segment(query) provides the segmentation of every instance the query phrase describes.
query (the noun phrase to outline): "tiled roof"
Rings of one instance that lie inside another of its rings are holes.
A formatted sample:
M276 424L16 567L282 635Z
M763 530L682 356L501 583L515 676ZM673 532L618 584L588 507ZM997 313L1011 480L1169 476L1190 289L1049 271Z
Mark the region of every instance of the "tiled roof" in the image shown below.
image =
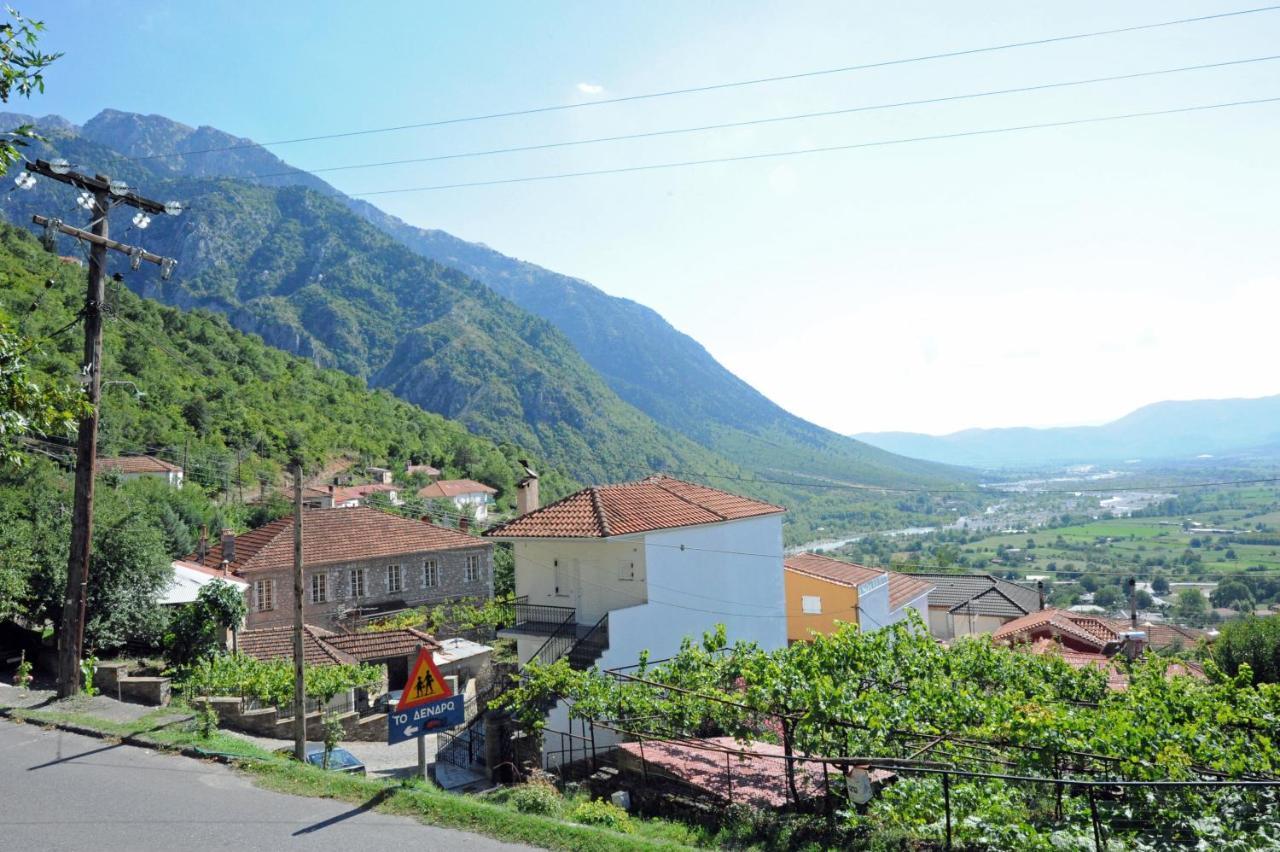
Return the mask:
M476 481L467 479L460 480L442 480L428 484L417 492L418 496L428 499L450 499L465 494L482 493L492 495L497 493L497 489Z
M304 509L303 534L303 566L314 566L372 558L391 557L420 552L490 547L489 543L457 531L365 507L339 509ZM230 566L233 571L243 573L291 568L293 563L293 518L291 514L235 538L235 557ZM221 542L213 546L201 564L212 567L220 565L223 557ZM200 561L189 555L187 561Z
M912 601L935 588L934 584L922 578L895 572L887 572L889 577L888 583L889 605L891 611L898 610Z
M398 491L398 485L376 483L334 488L332 493L335 504L341 504L353 499L362 499L373 493L384 493Z
M834 584L855 588L860 585L885 575L886 571L854 563L846 562L816 553L800 553L784 559L784 569L814 577Z
M635 482L586 488L552 504L489 529L484 535L503 538L598 538L699 525L780 513L786 510L781 507L661 475L656 475Z
M139 474L181 472L181 467L153 456L145 455L101 458L96 461L97 466L103 470L111 470L123 474Z
M994 632L993 639L1000 641L1025 641L1035 638L1049 638L1039 636L1045 633L1066 638L1099 652L1119 640L1117 633L1099 619L1088 616L1082 616L1056 609L1046 609L1010 621Z
M1193 628L1170 624L1159 624L1141 623L1134 629L1126 619L1106 619L1107 624L1117 631L1141 630L1147 634L1146 646L1156 650L1181 647L1190 650L1206 635L1203 631Z
M1039 595L1037 590L988 575L934 573L930 572L910 575L935 583L935 588L930 594L930 606L954 609L973 600L973 615L1021 616L1039 610ZM997 590L999 594L988 594L993 590Z
M393 657L409 656L416 653L420 647L425 646L433 651L438 649L439 645L433 637L423 632L410 628L383 631L339 634L326 637L326 642L362 662Z
M415 465L407 465L406 473L410 475L420 473L429 476L439 476L441 471L433 466L425 464Z
M251 629L240 631L237 636L237 646L240 652L260 660L293 659L293 628L289 626ZM357 662L355 657L342 651L330 644L328 640L336 635L312 625L303 625L304 662L314 665L350 664Z

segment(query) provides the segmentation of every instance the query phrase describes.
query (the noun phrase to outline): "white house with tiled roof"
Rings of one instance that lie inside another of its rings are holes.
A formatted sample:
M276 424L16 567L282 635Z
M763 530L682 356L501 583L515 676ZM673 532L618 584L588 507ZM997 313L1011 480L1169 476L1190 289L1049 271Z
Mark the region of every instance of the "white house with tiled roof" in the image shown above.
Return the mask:
M350 626L356 619L464 598L491 598L493 594L492 543L461 532L365 507L303 510L304 619L307 623L327 627ZM224 530L221 541L205 554L188 557L188 561L225 571L247 582L248 628L291 625L293 616L293 560L294 518L286 516L240 536Z
M685 637L698 638L723 623L730 641L754 641L767 650L786 646L781 507L665 476L654 476L634 482L588 488L490 529L484 536L513 543L517 597L516 624L504 634L516 638L522 664L535 657L546 663L566 654L573 666L609 669L634 666L646 651L651 661L673 656ZM562 706L550 715L550 730L567 730Z
M148 477L163 479L171 486L179 488L183 485L184 472L182 467L154 456L146 455L99 458L97 462L98 472L103 473L113 473L126 480Z

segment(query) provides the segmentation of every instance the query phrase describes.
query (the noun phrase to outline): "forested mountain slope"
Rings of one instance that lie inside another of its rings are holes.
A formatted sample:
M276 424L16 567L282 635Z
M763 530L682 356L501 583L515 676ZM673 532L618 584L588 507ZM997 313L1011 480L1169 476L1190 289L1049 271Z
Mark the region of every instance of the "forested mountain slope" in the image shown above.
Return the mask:
M305 187L334 197L410 250L463 272L557 328L616 395L662 425L746 469L771 477L802 476L880 484L923 483L963 479L964 473L891 454L821 428L786 412L719 364L698 342L676 330L653 310L632 301L611 296L591 284L503 255L485 246L460 240L442 231L416 228L361 200L342 195L319 178L290 167L267 150L212 128L191 128L161 117L106 110L78 130L83 136L132 157L145 157L146 166L156 172L207 178L275 175L253 180L260 185ZM448 402L431 394L414 375L415 367L402 349L393 367L374 378L435 409ZM413 333L403 341L405 347L437 346L439 336ZM172 157L177 152L228 148L232 149Z

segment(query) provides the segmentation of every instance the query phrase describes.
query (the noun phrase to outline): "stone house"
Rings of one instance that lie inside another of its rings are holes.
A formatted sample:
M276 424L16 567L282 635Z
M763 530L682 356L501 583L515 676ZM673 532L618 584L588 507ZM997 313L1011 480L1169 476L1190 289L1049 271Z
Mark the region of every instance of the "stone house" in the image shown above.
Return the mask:
M493 544L454 530L364 507L303 510L304 622L331 630L354 625L359 619L467 598L493 598ZM187 559L210 568L225 568L246 583L247 629L292 625L294 518L287 516L239 536L226 529L220 541L201 558L194 555Z

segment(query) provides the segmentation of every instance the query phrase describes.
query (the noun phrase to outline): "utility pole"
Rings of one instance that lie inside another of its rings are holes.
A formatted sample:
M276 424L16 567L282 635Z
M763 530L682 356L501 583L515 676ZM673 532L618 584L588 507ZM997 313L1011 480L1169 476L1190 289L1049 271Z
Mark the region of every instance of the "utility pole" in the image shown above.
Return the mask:
M303 569L303 491L301 462L295 461L292 466L294 490L294 621L293 629L294 683L294 723L295 757L300 761L306 761L305 747L306 734L304 678L303 601L304 586Z
M181 206L173 202L167 205L136 195L122 182L100 175L92 177L75 172L65 160L26 162L27 171L82 189L78 203L92 214L91 231L65 225L61 220L35 215L32 222L45 228L48 233L59 232L91 244L83 319L85 332L83 374L90 406L88 415L79 422L70 550L58 650L58 695L65 698L80 692L81 672L88 579L92 552L92 518L101 381L102 325L108 249L126 254L135 270L143 259L161 266L163 277L168 278L177 262L110 239L108 215L114 205L122 203L140 209L139 218L149 213L179 214Z

